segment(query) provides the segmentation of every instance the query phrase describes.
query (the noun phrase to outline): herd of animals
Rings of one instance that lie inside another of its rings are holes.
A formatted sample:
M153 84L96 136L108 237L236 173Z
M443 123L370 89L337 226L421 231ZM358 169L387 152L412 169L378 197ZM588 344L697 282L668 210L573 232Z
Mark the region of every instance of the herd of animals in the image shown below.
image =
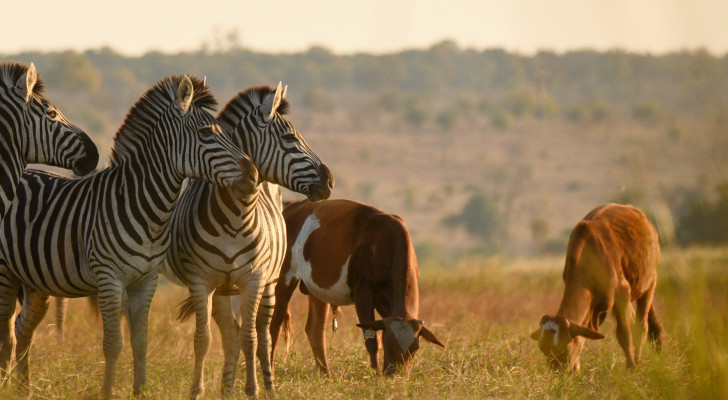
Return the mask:
M147 325L150 305L160 274L189 289L189 297L180 308L180 319L195 315L194 368L190 396L197 399L204 391L204 362L210 346L210 316L220 329L224 354L221 395L232 393L240 351L244 353L247 377L244 393L253 396L259 393L255 365L260 362L265 389L273 390L275 350L281 335L290 333L289 301L296 288L309 297L309 312L305 330L320 372L329 374L324 331L331 310L336 315L340 306L354 304L372 367L389 375L409 365L422 339L439 346L445 346L419 318L418 264L405 222L399 217L351 200L330 200L335 178L285 115L288 109L285 87L256 86L240 92L226 104L216 118L209 112L217 103L204 81L188 75L164 77L134 104L116 134L109 165L94 173L100 155L92 140L42 95L43 84L33 64L1 63L0 70L0 374L9 375L14 352L17 387L26 391L30 385L29 352L35 331L48 309L50 298L97 296L103 327L104 374L101 395L105 398L112 396L117 361L122 347L121 314L128 315L134 370L133 394L140 394L146 383ZM574 228L569 241L564 272L564 295L556 315L544 315L532 336L553 368L579 369L579 355L586 339L603 339L598 328L611 309L616 321L616 336L630 368L636 366L648 337L659 352L664 334L653 307L660 249L656 230L641 211L631 206L608 204L592 210ZM38 170L24 170L27 163L42 163L72 170L79 177L69 178ZM283 206L279 185L304 195L308 199Z

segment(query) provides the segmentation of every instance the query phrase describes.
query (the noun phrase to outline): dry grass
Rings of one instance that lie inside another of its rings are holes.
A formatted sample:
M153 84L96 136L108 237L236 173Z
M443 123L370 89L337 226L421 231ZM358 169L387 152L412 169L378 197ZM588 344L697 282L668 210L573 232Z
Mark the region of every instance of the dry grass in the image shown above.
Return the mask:
M294 332L290 353L280 352L277 364L277 391L264 396L284 399L309 398L343 399L354 398L425 398L728 398L728 304L725 293L728 282L728 249L695 249L688 251L666 251L661 265L656 307L668 334L662 355L658 355L650 348L645 349L643 362L635 371L628 371L613 332L614 327L609 318L601 330L608 339L589 343L582 356L582 371L576 374L556 373L547 369L543 357L528 336L543 313L556 311L563 287L560 278L562 260L558 258L513 261L473 259L461 260L448 267L423 265L421 276L421 317L446 345L444 349L423 343L409 377L403 374L389 379L381 377L369 369L361 335L354 325L355 317L352 308L345 308L338 332L329 339L329 357L333 378L325 379L318 376L303 330L306 306L300 294L293 299ZM33 397L41 399L72 399L92 397L98 393L103 369L100 327L92 319L82 299L72 303L69 321L69 337L65 345L57 346L51 317L39 330L32 355ZM185 297L184 289L160 284L151 312L149 356L149 387L146 399L187 399L192 367L192 322L176 323L174 306ZM217 398L222 358L218 335L213 328L214 338L207 366L207 399ZM119 365L116 388L121 398L130 398L132 376L130 349L126 343ZM7 385L0 393L0 398L16 398L12 385ZM242 373L239 367L236 398L242 397Z

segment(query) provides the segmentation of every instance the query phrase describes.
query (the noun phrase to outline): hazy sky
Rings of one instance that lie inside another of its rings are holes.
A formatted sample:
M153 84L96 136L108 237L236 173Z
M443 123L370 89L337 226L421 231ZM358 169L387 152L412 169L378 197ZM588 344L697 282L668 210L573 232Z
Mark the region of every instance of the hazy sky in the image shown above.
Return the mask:
M396 51L405 48L423 48L445 39L452 39L462 47L481 49L496 47L527 53L545 49L559 51L588 48L601 50L619 48L633 51L663 53L668 51L703 47L718 55L728 53L728 0L444 0L261 0L253 1L231 0L176 1L160 0L90 1L86 0L36 0L32 1L4 1L0 8L3 16L0 25L0 53L6 54L26 50L82 50L107 46L128 55L139 55L151 50L170 52L199 49L203 43L214 43L235 30L243 47L265 52L294 52L306 50L313 45L321 45L337 53L372 52L379 53Z

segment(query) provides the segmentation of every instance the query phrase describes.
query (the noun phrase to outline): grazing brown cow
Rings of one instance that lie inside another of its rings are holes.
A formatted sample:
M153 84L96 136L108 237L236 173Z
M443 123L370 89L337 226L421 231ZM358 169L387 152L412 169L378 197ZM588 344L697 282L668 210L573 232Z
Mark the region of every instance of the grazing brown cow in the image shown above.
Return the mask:
M419 337L438 345L443 346L436 336L418 318L419 299L418 290L418 264L405 223L401 218L366 205L346 200L325 200L314 203L305 201L294 203L285 208L283 213L286 221L288 249L276 288L276 302L271 324L272 348L272 361L283 323L290 330L289 300L300 280L301 291L309 296L309 311L306 332L319 368L325 374L329 373L325 349L325 327L330 304L336 306L354 304L364 336L372 367L379 370L379 343L376 332L381 330L384 353L383 371L391 375L399 366L407 364L419 347ZM384 318L375 322L375 309Z
M557 368L568 365L569 369L575 370L579 369L579 356L586 339L601 339L605 337L597 332L608 311L612 309L616 322L616 335L626 357L627 367L633 367L638 363L648 334L659 353L663 335L662 328L656 317L653 302L657 279L657 268L660 252L657 232L642 211L634 207L615 204L608 204L593 210L576 225L570 237L563 276L565 288L561 304L555 316L542 316L539 329L531 334L531 338L538 340L541 351L546 355L551 366ZM633 341L631 327L633 313L637 317ZM636 301L636 313L632 308L631 301Z

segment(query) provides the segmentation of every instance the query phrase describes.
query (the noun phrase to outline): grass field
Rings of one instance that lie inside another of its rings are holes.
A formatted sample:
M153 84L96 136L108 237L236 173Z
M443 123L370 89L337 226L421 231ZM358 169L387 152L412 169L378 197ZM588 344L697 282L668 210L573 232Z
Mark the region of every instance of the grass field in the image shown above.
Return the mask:
M614 325L609 318L600 330L608 338L588 343L581 357L582 370L578 373L552 372L529 335L536 327L542 314L556 312L563 288L560 276L563 263L561 258L512 260L492 259L462 259L447 265L422 265L420 279L421 317L447 347L443 349L423 342L410 373L384 379L369 369L360 331L354 326L355 318L352 307L344 308L338 331L329 337L329 360L333 377L329 379L319 377L303 331L306 309L303 296L293 297L294 332L289 353L278 352L276 394L260 396L286 399L411 398L415 399L548 398L626 398L711 399L728 398L728 249L664 250L655 305L668 335L661 356L648 347L643 354L643 362L633 371L626 370L624 358L614 336ZM52 309L38 331L32 354L32 397L38 399L66 399L93 398L98 394L103 370L101 327L92 318L83 298L72 301L66 343L60 347L56 342ZM148 370L149 386L145 399L186 399L191 381L193 322L175 322L175 305L184 299L186 290L163 283L155 296L150 319ZM218 334L213 326L213 346L208 358L206 399L218 398L222 354ZM126 341L117 372L116 392L119 398L131 398L131 351ZM243 399L244 374L239 366L235 397ZM0 393L0 398L18 398L12 384L7 383Z

